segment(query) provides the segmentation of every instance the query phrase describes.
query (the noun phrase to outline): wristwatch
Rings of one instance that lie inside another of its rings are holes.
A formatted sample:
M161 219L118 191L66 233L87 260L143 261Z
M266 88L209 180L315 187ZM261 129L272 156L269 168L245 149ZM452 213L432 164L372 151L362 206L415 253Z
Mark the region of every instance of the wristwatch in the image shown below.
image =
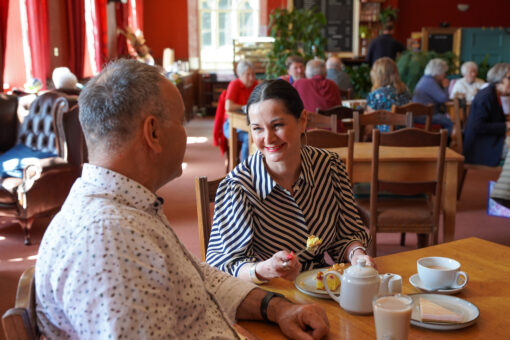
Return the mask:
M287 298L283 295L278 293L268 291L267 292L261 303L260 308L260 313L262 317L265 322L272 322L268 319L267 312L268 306L271 299L275 297L279 297L285 299Z

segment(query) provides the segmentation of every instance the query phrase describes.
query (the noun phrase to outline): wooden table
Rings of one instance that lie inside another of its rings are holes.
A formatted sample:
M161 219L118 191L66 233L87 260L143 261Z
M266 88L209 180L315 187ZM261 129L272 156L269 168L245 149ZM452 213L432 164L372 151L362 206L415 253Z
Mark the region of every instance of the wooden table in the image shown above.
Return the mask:
M395 179L397 175L399 180L429 180L434 178L436 171L437 147L406 148L405 151L401 148L389 147L381 147L380 156L380 177L383 179ZM455 219L456 211L458 178L459 172L463 167L463 163L464 157L451 149L447 149L445 160L445 174L443 202L443 242L453 241L455 232ZM362 143L354 144L353 167L353 183L366 182L371 181L372 143ZM330 150L339 154L341 158L345 160L347 155L347 148L332 148Z
M449 339L508 339L510 332L510 266L508 260L510 256L510 247L504 246L477 238L465 239L387 256L377 257L376 262L380 273L390 272L400 274L403 278L403 294L410 294L420 292L409 283L409 277L417 272L416 262L419 258L429 256L442 256L457 259L461 264L461 269L469 275L469 281L466 287L454 296L464 299L476 305L480 311L480 316L474 325L460 330L446 331L437 331L419 328L411 326L409 335L409 339ZM346 312L334 301L311 297L300 292L295 288L293 283L282 279L275 279L262 287L266 289L282 293L291 300L300 303L318 303L326 310L330 324L330 333L327 339L376 339L373 316L362 316L352 315ZM261 339L285 339L277 326L255 322L239 322L244 327L250 332Z
M248 126L246 114L238 112L227 112L229 119L229 129L230 137L228 141L229 145L229 171L233 170L237 163L236 161L239 153L237 140L237 129L248 132L249 137L250 149L250 155L255 151L255 147L252 141L251 131Z

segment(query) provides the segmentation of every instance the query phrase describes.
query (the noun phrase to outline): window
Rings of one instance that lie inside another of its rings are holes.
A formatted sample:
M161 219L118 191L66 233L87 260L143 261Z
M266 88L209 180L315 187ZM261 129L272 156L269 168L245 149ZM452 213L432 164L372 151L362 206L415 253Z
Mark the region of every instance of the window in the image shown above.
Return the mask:
M232 39L240 37L257 37L259 32L260 0L199 0L200 36L200 45L201 69L211 70L226 69L231 69L233 60L233 48Z

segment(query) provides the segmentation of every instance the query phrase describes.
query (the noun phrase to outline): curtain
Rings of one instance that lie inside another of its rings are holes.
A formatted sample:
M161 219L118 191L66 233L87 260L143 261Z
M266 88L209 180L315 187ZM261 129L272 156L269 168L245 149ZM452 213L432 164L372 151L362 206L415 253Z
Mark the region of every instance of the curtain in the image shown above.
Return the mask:
M108 43L107 20L106 5L107 7L107 0L85 0L85 22L87 42L92 69L93 74L96 74L100 72L107 61L108 55Z
M78 80L83 78L85 53L85 7L84 0L67 0L67 15L68 21L69 43L69 59L68 63L70 70L77 76Z
M117 28L123 30L124 30L128 27L129 15L129 6L121 3L116 3L116 9L115 7ZM129 55L127 41L126 37L122 34L117 34L117 55L120 57Z
M38 78L42 83L42 88L46 89L46 80L50 72L49 59L50 55L49 46L48 23L48 5L47 0L21 0L20 5L21 21L23 33L23 40L27 79Z
M128 21L129 27L131 27L135 33L138 29L143 32L143 0L128 0L129 10L129 16Z
M0 89L3 93L3 83L4 83L3 79L5 63L6 40L7 34L7 21L9 4L9 0L0 0Z

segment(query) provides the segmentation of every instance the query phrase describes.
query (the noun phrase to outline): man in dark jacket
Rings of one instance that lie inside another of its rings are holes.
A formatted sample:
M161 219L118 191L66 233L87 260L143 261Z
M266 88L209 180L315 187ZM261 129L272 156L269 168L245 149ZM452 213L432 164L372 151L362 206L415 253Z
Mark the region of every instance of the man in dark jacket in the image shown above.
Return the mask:
M403 44L393 38L394 30L394 22L388 22L384 27L383 34L372 40L369 46L367 57L368 62L371 68L376 60L382 57L388 57L395 60L398 55L406 49Z
M506 131L510 130L510 121L507 121L502 108L500 96L510 96L510 64L504 63L497 63L488 73L487 79L490 83L490 85L480 90L473 100L470 112L464 131L464 140L463 151L466 163L496 166L500 163L503 153Z

